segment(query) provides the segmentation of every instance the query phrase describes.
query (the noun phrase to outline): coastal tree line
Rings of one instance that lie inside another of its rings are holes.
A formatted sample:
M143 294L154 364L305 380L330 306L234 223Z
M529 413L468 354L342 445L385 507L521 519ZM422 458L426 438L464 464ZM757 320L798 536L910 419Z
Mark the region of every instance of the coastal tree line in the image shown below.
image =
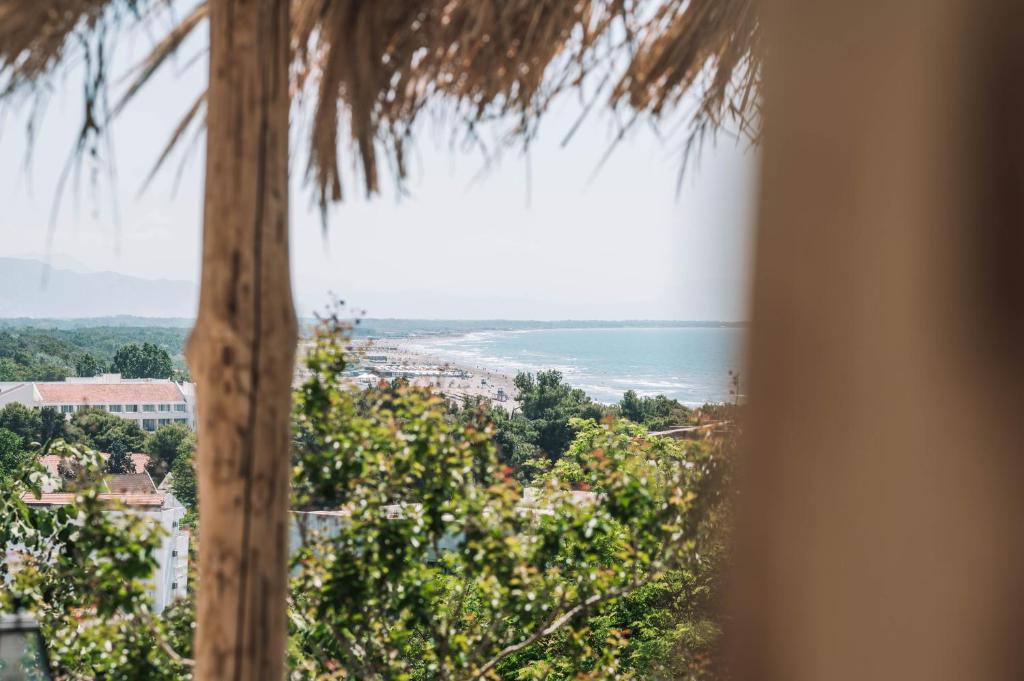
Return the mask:
M120 373L127 378L187 378L182 349L187 329L151 327L105 327L74 329L43 329L27 327L0 330L0 381L59 381L71 376L90 377L106 372Z

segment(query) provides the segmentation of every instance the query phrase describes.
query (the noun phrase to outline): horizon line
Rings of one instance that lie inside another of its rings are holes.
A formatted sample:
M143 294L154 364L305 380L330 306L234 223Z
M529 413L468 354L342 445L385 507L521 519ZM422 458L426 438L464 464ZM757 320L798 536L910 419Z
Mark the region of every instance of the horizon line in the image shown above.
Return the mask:
M400 322L404 321L425 322L504 322L548 324L565 322L570 323L626 323L630 324L645 323L670 324L718 324L741 325L749 324L750 320L641 318L555 318L549 319L498 317L481 318L461 317L400 317L396 316L364 317L342 317L356 322L377 321ZM43 321L82 322L121 319L130 320L163 321L186 322L194 325L196 317L162 316L155 316L128 314L100 315L76 317L48 316L12 316L0 315L0 321ZM318 318L314 315L297 316L299 321L313 321Z

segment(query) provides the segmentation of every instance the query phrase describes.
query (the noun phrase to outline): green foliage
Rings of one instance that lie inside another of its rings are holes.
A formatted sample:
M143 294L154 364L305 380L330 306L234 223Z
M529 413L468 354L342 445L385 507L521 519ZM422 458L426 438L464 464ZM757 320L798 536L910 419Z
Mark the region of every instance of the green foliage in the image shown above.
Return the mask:
M690 560L698 542L687 532L695 506L682 455L651 458L672 444L633 445L619 429L592 421L545 428L551 444L565 450L573 438L561 442L570 427L585 427L600 450L574 452L581 480L602 494L581 500L554 481L524 497L524 491L498 459L489 423L453 418L442 399L406 385L358 396L342 384L344 345L335 319L321 327L308 362L311 375L296 397L295 508L334 511L334 524L302 525L304 542L294 557L291 657L294 678L336 675L340 669L359 679L403 679L551 678L557 670L565 679L626 677L620 653L626 642L625 635L595 618L617 602ZM523 388L533 395L529 419L555 421L555 414L586 411L590 402L563 385L556 371L536 381L523 379ZM550 660L526 660L555 641L572 655Z
M62 380L71 373L79 350L73 346L50 336L32 331L0 331L0 381L31 381Z
M98 374L109 364L117 350L124 345L149 343L168 352L176 370L184 370L183 346L189 330L184 327L92 327L71 329L53 328L38 328L20 325L9 325L0 332L0 381L28 381L61 380L70 375L86 376ZM83 358L90 355L95 365Z
M706 681L716 678L716 646L721 633L714 607L729 515L728 483L731 440L678 441L650 436L640 424L612 418L550 371L520 380L524 409L513 416L474 400L454 409L442 399L402 382L357 393L342 383L346 345L337 320L329 320L319 329L309 363L311 377L297 393L293 449L295 509L328 513L300 514L301 546L293 556L288 653L292 679L504 679L513 680L644 679ZM58 678L188 679L177 655L191 656L195 606L191 599L175 603L160 619L151 614L144 582L152 573L159 537L140 515L112 511L96 497L104 466L98 454L56 441L51 450L68 458L63 470L74 477L75 504L54 509L31 508L21 500L25 491L38 490L46 474L22 450L26 441L14 428L0 431L0 464L13 472L0 478L0 552L21 551L18 565L0 562L0 612L23 606L40 615ZM116 454L144 449L145 436L137 425L100 410L82 410L69 423L68 434ZM145 449L171 468L173 494L190 509L195 509L194 434L169 429ZM0 409L0 420L38 438L65 424L60 414ZM618 412L650 421L663 413L662 402L637 398L638 408L620 405ZM735 413L716 406L692 414L696 421Z
M16 434L26 443L39 441L42 429L42 418L39 410L32 409L17 402L13 402L0 409L0 427Z
M109 449L109 456L106 461L104 472L117 475L134 474L136 470L130 454L122 441L118 439L113 441Z
M178 453L171 467L171 490L173 494L190 512L196 509L198 496L196 474L194 464L195 436L191 434L179 446Z
M575 435L569 421L573 418L587 418L598 419L606 412L603 406L593 401L581 390L564 383L560 372L553 370L538 373L536 377L527 373L519 373L515 380L517 391L516 399L521 406L512 414L499 407L490 408L488 416L496 428L495 439L502 461L509 465L520 480L531 480L549 467L541 462L545 459L554 464L561 456Z
M150 343L144 343L140 346L136 344L126 345L118 349L113 358L111 368L126 378L170 378L174 371L172 361L168 352Z
M535 425L520 413L511 415L499 406L490 410L489 416L496 429L495 440L501 460L510 466L521 479L529 479L539 465L545 469L550 467L551 461L540 450L537 444L538 435Z
M9 382L24 380L22 376L22 367L14 360L8 357L0 357L0 381Z
M634 390L628 390L619 403L619 412L622 417L644 426L653 431L666 430L673 427L684 426L692 423L693 414L690 410L676 400L660 395L653 397L640 397Z
M91 377L99 375L105 371L105 367L103 363L98 360L90 353L84 353L76 360L75 367L75 372L78 377Z
M144 452L147 438L146 434L136 422L116 416L101 409L88 408L77 411L72 417L68 425L67 432L70 439L101 451L111 453L116 449L125 452Z
M30 447L37 443L44 448L52 440L64 437L65 433L66 423L64 416L53 407L35 408L30 408L16 402L12 402L0 409L0 428L4 428L13 432L19 436L26 447Z
M593 643L606 657L614 649L620 673L642 679L679 679L709 681L720 677L715 655L720 633L715 604L729 523L731 459L734 441L731 437L697 441L679 441L648 436L643 428L626 421L595 422L591 420L573 423L579 433L559 464L584 465L587 459L610 456L652 462L662 476L683 464L684 474L678 483L691 500L682 525L688 548L673 568L591 615L590 626L597 639L604 641L606 634L617 633L604 644ZM506 678L574 679L581 672L579 651L556 637L541 649L508 662L502 671ZM604 483L600 476L584 481L593 489L601 493ZM558 484L568 486L567 481L559 480Z
M18 473L31 457L23 448L23 440L19 435L5 428L0 427L0 480L5 480Z
M195 597L193 593L185 598L179 599L170 604L161 615L165 629L166 641L170 648L181 657L188 659L193 657L193 651L196 615L195 610Z
M170 680L186 678L187 669L173 661L166 651L169 625L152 615L146 585L156 568L155 551L161 540L159 528L140 515L121 512L99 498L100 487L79 487L74 504L52 508L29 506L22 497L39 494L47 473L32 462L17 475L0 482L0 555L17 556L17 560L0 561L0 613L26 608L38 617L47 646L55 679L101 678ZM51 450L72 462L72 466L85 472L84 480L101 479L103 460L96 452L72 447L58 441Z
M536 434L535 445L552 460L558 459L573 439L573 429L568 425L571 418L586 418L599 419L603 412L601 405L592 401L582 389L574 388L563 382L562 374L555 370L538 372L536 378L527 373L519 373L514 381L518 392L516 398L520 405L520 413Z
M65 438L67 427L67 421L62 413L61 413L54 407L44 407L39 409L40 423L40 428L37 439L33 440L39 442L45 447L47 443L59 438Z
M145 445L145 452L150 455L150 460L147 466L148 471L154 480L159 480L171 470L182 449L183 443L192 436L191 430L182 423L172 423L159 428L150 436ZM187 446L191 450L191 443Z

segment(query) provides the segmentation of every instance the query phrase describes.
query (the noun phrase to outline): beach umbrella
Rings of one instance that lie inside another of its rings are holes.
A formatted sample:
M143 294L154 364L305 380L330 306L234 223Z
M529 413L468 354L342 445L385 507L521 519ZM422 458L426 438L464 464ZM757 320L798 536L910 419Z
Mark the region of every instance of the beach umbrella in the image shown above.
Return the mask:
M279 679L284 662L290 393L297 332L291 293L288 248L289 111L295 101L298 120L308 119L306 178L322 209L344 196L340 155L348 153L359 162L358 184L370 195L380 189L383 165L399 183L405 178L407 148L421 116L433 113L471 141L488 121L510 121L504 137L528 145L554 96L571 91L584 98L584 111L607 106L624 114L619 139L640 120L662 121L682 110L687 150L720 125L757 139L758 23L752 0L503 0L378 0L210 0L201 4L176 0L4 0L0 5L0 97L28 101L72 63L85 69L85 112L76 148L82 154L92 149L114 115L200 25L209 30L209 83L188 107L159 164L190 127L206 125L206 150L200 307L186 355L197 386L201 545L199 563L195 679ZM166 32L113 105L107 105L110 47L128 31L153 30L161 16L183 17Z

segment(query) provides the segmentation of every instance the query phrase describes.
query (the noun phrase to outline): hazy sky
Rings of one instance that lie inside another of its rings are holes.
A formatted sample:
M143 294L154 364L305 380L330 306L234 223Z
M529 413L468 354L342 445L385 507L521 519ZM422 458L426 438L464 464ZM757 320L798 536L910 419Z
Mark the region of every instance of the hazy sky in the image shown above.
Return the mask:
M330 290L374 317L563 319L745 319L746 279L755 178L756 155L725 138L706 148L676 194L682 135L661 142L644 126L625 139L595 177L594 173L614 134L609 116L592 116L565 148L560 142L581 109L569 98L549 116L530 152L528 183L527 160L519 150L505 148L500 163L481 174L484 161L479 151L451 151L448 131L429 123L415 146L407 196L398 200L392 190L368 202L351 182L345 189L349 200L332 211L326 234L297 171L292 193L293 278L300 313L322 307ZM49 257L53 265L113 271L149 278L198 279L201 214L202 142L196 145L174 190L180 152L141 196L141 184L173 128L202 85L205 64L184 67L199 46L189 46L175 65L156 78L122 115L111 135L116 180L111 184L106 150L98 173L86 162L77 183L69 181L52 231L50 227L58 177L67 160L81 117L79 79L72 75L55 82L28 166L24 111L4 112L0 134L0 256ZM118 46L114 83L143 52L149 41Z

